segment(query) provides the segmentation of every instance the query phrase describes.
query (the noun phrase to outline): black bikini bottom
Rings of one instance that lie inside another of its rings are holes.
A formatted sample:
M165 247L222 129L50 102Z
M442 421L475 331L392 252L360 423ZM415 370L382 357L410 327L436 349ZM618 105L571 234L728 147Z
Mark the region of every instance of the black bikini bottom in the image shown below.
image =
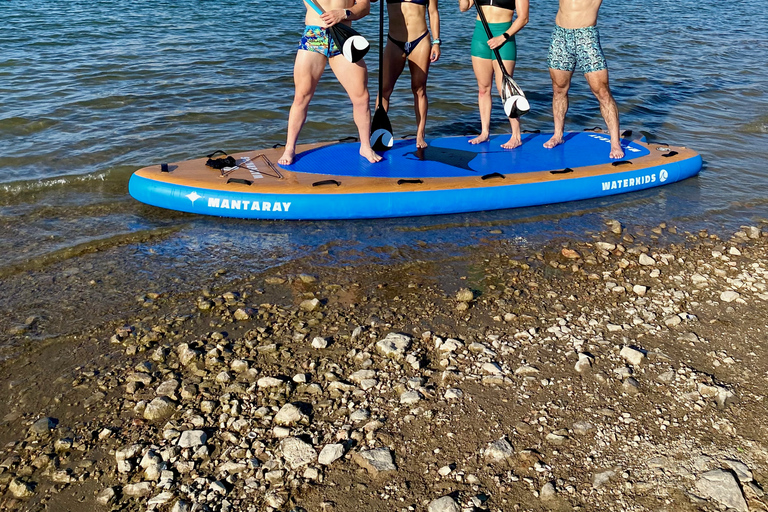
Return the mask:
M405 42L399 41L395 39L388 35L388 39L401 49L407 57L413 51L423 38L429 35L429 30L413 41Z

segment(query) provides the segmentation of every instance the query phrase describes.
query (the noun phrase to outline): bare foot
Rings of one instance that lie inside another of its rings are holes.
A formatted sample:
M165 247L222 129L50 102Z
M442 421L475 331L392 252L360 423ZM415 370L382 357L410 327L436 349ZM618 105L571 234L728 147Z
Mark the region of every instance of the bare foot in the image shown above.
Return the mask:
M365 158L371 163L376 163L382 160L382 157L375 152L372 148L363 148L361 147L360 151L360 155Z
M480 135L473 139L469 140L469 143L475 145L483 143L488 141L490 136L486 133L481 133Z
M623 148L618 144L614 145L612 142L611 146L610 157L612 159L618 159L623 158L625 154Z
M416 144L417 148L422 149L427 147L428 145L425 140L424 136L421 136L417 135L416 140Z
M513 135L514 136L511 136L508 142L504 144L501 145L502 148L509 149L513 149L519 147L522 143L520 138Z
M283 165L289 165L293 163L295 155L295 149L286 148L282 156L278 160L278 164Z
M543 147L550 149L556 147L556 146L564 143L562 136L554 135L553 136L553 137L543 144Z

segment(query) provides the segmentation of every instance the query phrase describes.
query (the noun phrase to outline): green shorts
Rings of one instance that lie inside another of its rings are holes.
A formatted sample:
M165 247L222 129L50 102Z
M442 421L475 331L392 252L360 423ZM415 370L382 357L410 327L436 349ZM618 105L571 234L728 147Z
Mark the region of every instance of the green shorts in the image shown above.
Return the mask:
M488 46L488 38L486 33L480 20L476 20L476 24L471 45L471 55L475 57L486 59L495 59L494 53ZM503 61L516 61L517 55L515 37L513 36L502 46L498 50ZM499 35L506 31L512 24L512 21L505 23L489 23L489 27L494 37Z

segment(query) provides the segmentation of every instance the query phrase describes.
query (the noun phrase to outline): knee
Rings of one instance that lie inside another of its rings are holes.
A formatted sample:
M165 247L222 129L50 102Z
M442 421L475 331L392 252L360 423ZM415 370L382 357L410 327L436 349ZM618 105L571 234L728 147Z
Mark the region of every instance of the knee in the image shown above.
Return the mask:
M595 96L601 104L609 103L613 102L613 98L609 88L606 84L606 86L600 86L596 88L592 91Z
M426 97L426 86L423 84L413 84L411 88L414 97L421 98Z
M569 85L563 85L553 84L553 94L555 97L562 98L567 96L569 89Z
M368 90L361 93L350 98L352 102L354 107L358 108L362 106L369 108L370 96Z
M478 94L480 97L484 97L492 95L491 94L491 86L489 85L479 85L478 88Z

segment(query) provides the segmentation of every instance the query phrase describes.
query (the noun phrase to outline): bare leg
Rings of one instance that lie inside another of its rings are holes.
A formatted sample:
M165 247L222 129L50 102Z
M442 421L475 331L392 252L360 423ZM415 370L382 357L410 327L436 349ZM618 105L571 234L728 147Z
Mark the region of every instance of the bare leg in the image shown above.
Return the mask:
M381 104L387 113L389 109L390 98L397 80L402 73L407 58L400 48L388 40L384 49L383 62L383 72Z
M428 100L426 91L428 72L430 64L431 48L428 37L425 37L412 52L408 57L409 68L411 75L411 86L414 98L414 108L417 124L417 148L423 148L427 147L425 129L428 110Z
M520 146L522 144L521 139L521 129L519 119L510 118L510 123L512 131L512 135L507 143L501 145L502 148L509 149L513 149ZM493 63L497 89L500 93L503 86L503 76L499 67L498 62L494 61ZM511 77L513 76L515 61L505 61L503 62L507 71Z
M552 81L553 91L553 103L554 133L552 138L543 144L545 148L553 148L563 143L565 117L568 109L568 92L573 72L571 71L558 70L550 68L550 76Z
M292 165L295 155L295 148L301 130L306 120L308 106L314 94L317 85L323 73L327 60L323 54L299 49L296 56L294 68L294 75L295 93L293 103L290 110L285 151L277 162L282 165Z
M475 73L478 84L478 103L481 121L481 134L468 142L471 144L479 144L485 142L489 139L490 129L490 121L492 106L492 96L491 92L493 77L493 61L472 56L473 69Z
M597 98L600 104L601 113L605 121L610 135L611 145L610 158L615 159L623 158L624 154L624 150L621 146L621 140L619 130L619 118L617 105L610 91L609 84L608 69L598 71L585 74L585 77L593 93Z
M337 78L348 94L353 106L353 117L359 133L360 143L360 154L370 162L374 163L380 161L381 157L372 150L370 143L370 126L371 120L369 99L369 93L367 87L367 69L363 60L353 64L348 61L343 56L339 55L329 60L331 68Z

